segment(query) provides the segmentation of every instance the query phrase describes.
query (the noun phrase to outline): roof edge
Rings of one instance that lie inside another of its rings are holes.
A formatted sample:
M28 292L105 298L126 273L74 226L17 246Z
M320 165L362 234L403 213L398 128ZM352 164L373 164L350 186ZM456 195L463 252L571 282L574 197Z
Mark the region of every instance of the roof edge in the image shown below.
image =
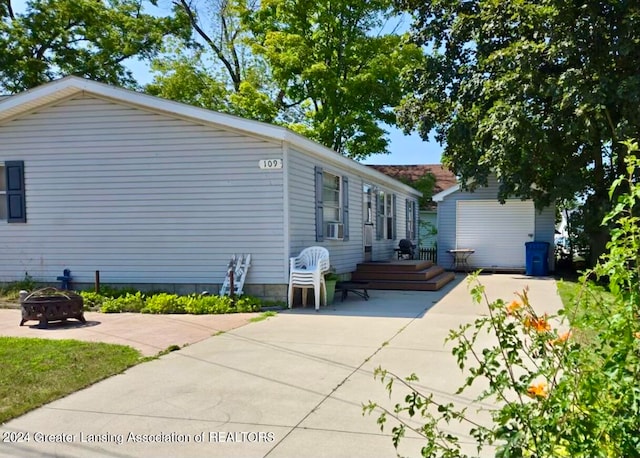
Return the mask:
M461 187L460 184L457 184L440 192L432 196L432 200L435 202L439 202L443 201L446 197L460 190Z
M403 183L354 160L346 157L287 128L214 111L103 83L75 76L67 76L11 96L0 101L0 122L7 120L82 92L172 115L171 114L208 124L215 124L252 135L288 143L325 161L357 173L394 189L419 198L422 193Z

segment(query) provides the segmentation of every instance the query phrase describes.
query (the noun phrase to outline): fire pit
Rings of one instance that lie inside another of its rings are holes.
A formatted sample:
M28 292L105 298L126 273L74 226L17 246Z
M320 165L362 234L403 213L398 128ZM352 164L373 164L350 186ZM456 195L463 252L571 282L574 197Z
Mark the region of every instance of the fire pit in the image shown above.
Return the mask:
M39 328L47 329L49 321L65 321L69 318L73 318L77 319L83 323L86 321L83 315L83 297L73 292L51 287L46 287L33 292L21 301L22 314L21 327L27 320L39 320Z

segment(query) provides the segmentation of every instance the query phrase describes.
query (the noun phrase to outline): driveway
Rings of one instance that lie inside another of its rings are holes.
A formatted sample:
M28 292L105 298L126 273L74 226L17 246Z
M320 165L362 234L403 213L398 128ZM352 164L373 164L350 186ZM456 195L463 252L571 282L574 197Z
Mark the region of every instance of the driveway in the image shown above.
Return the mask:
M466 282L459 278L440 292L373 291L368 302L354 296L316 313L313 308L288 311L260 322L252 323L206 339L146 363L34 411L0 427L1 438L7 437L6 432L29 433L30 442L0 442L0 456L117 457L352 457L395 457L388 428L382 433L376 423L376 417L362 414L362 404L372 400L391 407L392 403L381 383L373 379L373 371L379 365L402 376L415 372L420 378L419 389L435 393L437 398L468 405L474 393L452 395L464 379L443 341L449 330L474 319L482 310L472 305ZM514 293L529 285L531 301L542 311L553 313L561 306L554 280L516 275L482 275L489 297L511 300ZM419 457L420 439L408 436L401 442L400 454ZM462 438L467 451L474 454L473 440L463 433L469 428L451 426Z

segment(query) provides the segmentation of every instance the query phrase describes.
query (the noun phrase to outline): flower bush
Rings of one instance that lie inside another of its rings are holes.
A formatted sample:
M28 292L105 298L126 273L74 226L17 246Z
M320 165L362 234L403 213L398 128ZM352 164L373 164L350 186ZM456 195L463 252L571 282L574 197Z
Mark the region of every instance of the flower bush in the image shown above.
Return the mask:
M421 452L424 457L465 457L458 437L446 431L445 425L453 421L467 424L479 451L491 445L497 457L639 457L640 451L640 219L635 213L640 207L640 163L637 144L626 143L632 153L627 160L627 176L616 180L611 190L613 209L602 223L612 228L608 250L596 267L583 276L581 294L558 317L536 313L525 289L508 303L503 300L489 302L476 275L470 277L471 291L474 303L487 305L487 314L450 332L448 340L454 343L452 351L459 366L468 375L458 394L480 381L483 389L476 401L493 400L497 407L490 411L491 421L481 424L452 403L439 403L431 393L425 393L418 389L416 375L402 378L379 367L374 374L384 382L390 395L400 385L407 395L392 409L386 409L372 401L363 406L366 413L377 412L381 429L391 422L393 443L397 447L408 429L422 436L425 440ZM607 284L615 299L604 304L591 281ZM487 333L496 336L495 345L479 350L478 337ZM414 426L416 417L422 426Z

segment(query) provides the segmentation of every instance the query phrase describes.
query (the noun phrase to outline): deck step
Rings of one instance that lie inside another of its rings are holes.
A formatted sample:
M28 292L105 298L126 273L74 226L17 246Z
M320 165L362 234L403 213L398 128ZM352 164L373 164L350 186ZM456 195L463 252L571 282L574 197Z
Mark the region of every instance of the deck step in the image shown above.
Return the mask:
M352 279L359 281L380 281L384 280L403 281L421 281L428 280L437 276L444 272L443 268L439 266L433 266L419 271L397 270L392 270L384 271L380 270L368 271L357 270L352 273Z
M433 261L413 260L392 260L390 261L375 261L360 263L357 266L357 271L362 272L386 272L391 271L414 272L427 269L433 265Z
M445 285L455 279L455 273L451 272L444 272L428 280L415 281L399 280L371 280L368 289L375 290L396 290L419 291L436 291L440 289Z

